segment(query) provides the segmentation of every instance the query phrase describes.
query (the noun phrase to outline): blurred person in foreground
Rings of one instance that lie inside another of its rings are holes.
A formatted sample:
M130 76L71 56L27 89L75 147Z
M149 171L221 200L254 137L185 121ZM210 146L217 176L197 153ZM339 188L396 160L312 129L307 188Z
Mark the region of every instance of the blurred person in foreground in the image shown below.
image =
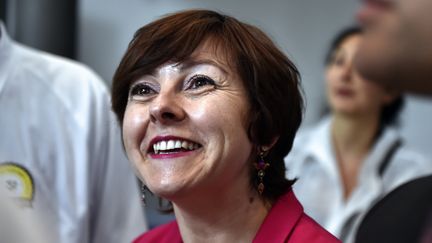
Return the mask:
M296 138L292 151L286 159L287 173L287 178L299 178L293 188L300 201L304 206L307 213L319 223L344 242L352 242L355 231L361 218L373 203L402 183L432 172L432 163L420 154L404 146L400 135L394 126L403 103L403 97L392 89L381 85L370 82L361 77L353 66L353 58L363 40L363 31L357 27L351 27L343 30L337 35L331 45L326 58L326 91L331 113L326 117L315 127L300 133Z
M137 180L129 166L119 141L120 133L110 108L109 94L102 80L88 68L73 61L24 46L10 39L4 26L0 23L0 152L0 186L4 189L1 198L10 197L21 211L18 217L42 225L47 229L44 242L79 243L107 243L130 242L134 236L146 228L142 207L140 203ZM26 228L16 227L9 234L26 234ZM1 224L12 222L12 218L0 217Z
M364 41L359 48L359 52L355 59L355 63L357 67L362 74L366 78L376 82L388 85L393 88L421 94L432 95L432 30L431 26L432 20L432 1L428 0L364 0L362 7L358 12L357 16L364 29Z
M123 142L128 156L144 183L151 192L172 202L176 220L148 232L137 238L135 242L340 242L303 212L302 207L291 190L292 181L285 179L285 167L283 159L291 148L294 136L301 122L303 101L301 96L298 70L292 63L261 30L229 16L206 10L187 10L163 17L139 29L132 40L114 76L112 90L112 105L122 128Z
M431 97L432 93L432 29L429 25L432 21L432 1L428 0L369 0L363 2L362 7L358 12L357 16L365 31L364 41L360 47L355 59L355 64L361 73L375 82L387 85L397 89ZM432 242L432 176L426 176L406 183L393 191L375 205L362 222L358 231L357 242Z

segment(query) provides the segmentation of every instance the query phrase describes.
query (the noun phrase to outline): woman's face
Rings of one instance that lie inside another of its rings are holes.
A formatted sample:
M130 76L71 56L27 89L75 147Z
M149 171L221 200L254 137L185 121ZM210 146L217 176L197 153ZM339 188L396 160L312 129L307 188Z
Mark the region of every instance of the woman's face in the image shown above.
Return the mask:
M123 123L123 138L126 151L129 158L133 163L141 178L153 193L171 200L191 192L210 192L214 194L215 190L220 190L242 184L249 185L249 159L252 149L246 130L249 112L249 106L246 91L242 82L234 70L227 65L224 59L220 59L204 44L196 50L188 61L177 63L167 63L160 66L150 75L146 75L135 81L131 86Z
M328 66L326 72L327 95L330 106L333 112L357 115L368 114L374 114L379 115L383 106L391 101L393 96L381 86L363 79L353 67L353 58L362 39L361 34L355 34L345 39L334 53L332 61Z

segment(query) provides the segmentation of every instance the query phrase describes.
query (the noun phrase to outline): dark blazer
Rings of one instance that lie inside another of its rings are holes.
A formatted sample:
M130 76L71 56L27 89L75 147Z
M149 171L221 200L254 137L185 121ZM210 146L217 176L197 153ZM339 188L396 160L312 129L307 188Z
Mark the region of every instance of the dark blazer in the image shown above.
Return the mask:
M358 243L379 243L383 242L402 243L428 243L432 242L432 174L431 175L415 179L400 186L388 194L374 205L370 211L366 215L362 221L358 229L355 242Z

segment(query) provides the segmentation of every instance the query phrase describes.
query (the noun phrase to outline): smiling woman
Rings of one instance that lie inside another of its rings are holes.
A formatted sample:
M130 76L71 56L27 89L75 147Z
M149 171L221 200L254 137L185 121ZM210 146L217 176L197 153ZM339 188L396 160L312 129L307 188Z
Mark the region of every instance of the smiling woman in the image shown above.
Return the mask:
M301 121L303 101L301 97L298 71L292 63L261 30L229 16L206 10L189 10L166 16L139 29L132 40L114 76L112 90L112 105L122 128L125 149L143 183L155 194L172 202L177 221L159 227L139 237L135 242L202 242L209 239L213 242L333 242L338 241L306 215L291 190L292 181L286 179L283 159L291 149L293 140Z

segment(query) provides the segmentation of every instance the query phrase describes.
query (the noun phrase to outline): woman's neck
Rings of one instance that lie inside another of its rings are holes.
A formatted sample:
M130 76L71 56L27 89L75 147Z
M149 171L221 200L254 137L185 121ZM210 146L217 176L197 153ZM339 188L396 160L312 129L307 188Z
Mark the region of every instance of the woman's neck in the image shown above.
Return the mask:
M337 148L342 152L346 154L357 155L361 156L367 154L374 140L378 130L379 126L379 117L371 115L367 116L360 116L356 117L340 114L341 115L335 114L333 117L331 130L333 141Z
M249 189L249 180L236 188L234 187L221 189L209 190L204 193L198 193L190 197L188 195L187 200L177 200L174 204L174 209L177 221L178 222L183 241L188 243L201 242L252 242L259 228L267 215L269 208L260 198L257 192Z
M344 195L346 199L348 197L357 184L357 179L364 160L367 156L374 141L379 128L379 116L371 114L359 116L351 116L343 114L334 114L331 127L331 133L337 160L344 186Z

